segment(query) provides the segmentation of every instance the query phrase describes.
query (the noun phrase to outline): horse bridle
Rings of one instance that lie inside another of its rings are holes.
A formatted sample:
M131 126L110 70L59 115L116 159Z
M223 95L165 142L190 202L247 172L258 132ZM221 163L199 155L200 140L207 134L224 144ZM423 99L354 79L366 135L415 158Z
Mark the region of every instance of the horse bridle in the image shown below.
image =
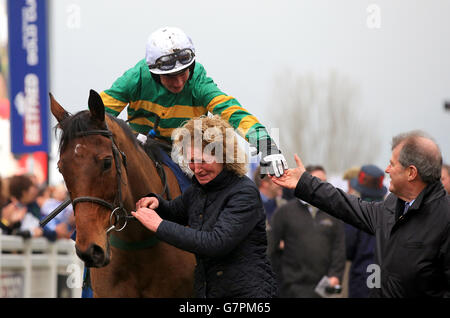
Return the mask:
M129 219L134 219L134 216L129 215L123 205L121 184L122 180L122 171L119 156L121 156L123 165L126 170L127 166L126 154L119 150L112 133L108 128L106 122L106 129L102 130L93 130L77 133L75 137L83 137L91 135L99 135L104 136L110 139L112 143L112 148L113 156L116 168L116 172L118 188L116 198L113 204L101 198L89 196L84 196L76 198L72 201L70 198L62 203L45 218L39 222L40 226L43 227L61 212L65 208L72 203L75 212L75 204L82 202L91 202L103 206L112 211L109 218L110 226L106 231L107 235L110 231L114 230L118 232L123 230L126 226ZM155 164L158 173L164 186L161 195L167 194L167 198L170 199L170 192L166 181L166 177L163 166L156 159L153 155L148 154ZM124 224L120 227L116 226L121 218L124 220ZM113 222L113 217L115 217L115 222Z
M122 180L122 165L119 156L122 158L123 167L127 167L125 152L120 151L114 140L112 132L111 132L106 125L106 130L93 130L82 132L76 134L77 137L83 137L91 135L99 135L104 136L110 139L112 144L113 159L114 159L116 170L116 175L118 187L116 197L113 204L101 198L89 196L83 196L73 199L72 203L74 211L77 203L86 202L96 203L97 204L103 206L112 211L109 218L110 226L106 231L107 235L110 231L114 230L119 232L123 230L127 224L128 219L133 219L134 217L128 214L123 205L121 184ZM120 218L124 220L123 225L118 227ZM115 222L112 221L115 216Z

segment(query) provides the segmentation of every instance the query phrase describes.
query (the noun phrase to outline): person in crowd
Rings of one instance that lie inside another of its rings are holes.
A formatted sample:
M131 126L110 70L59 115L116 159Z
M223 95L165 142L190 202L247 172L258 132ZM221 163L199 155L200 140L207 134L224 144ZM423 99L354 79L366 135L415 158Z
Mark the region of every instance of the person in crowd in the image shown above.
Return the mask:
M345 222L374 235L376 240L375 255L375 263L379 265L373 267L370 281L371 297L450 297L450 200L441 182L442 157L440 149L431 137L420 131L411 131L393 137L391 159L385 171L390 177L389 191L391 192L383 202L370 202L364 201L310 175L305 169L299 157L295 155L297 167L286 171L282 177L271 176L273 181L281 186L295 189L295 195Z
M28 203L27 206L28 213L31 213L38 220L41 216L40 206L38 204L36 198L37 200L37 194L35 194L35 199ZM46 184L40 184L38 178L35 174L31 173L27 173L23 175L30 179L33 184L33 191L37 191L37 193L39 192L41 188L46 187Z
M283 205L287 201L282 198L282 188L274 183L272 181L267 175L261 175L261 167L256 167L254 174L253 179L260 193L266 215L268 229L270 229L271 223L271 219L275 211L279 206Z
M352 179L357 177L359 173L361 166L352 166L345 171L342 177L347 186L347 193L357 196L361 196L356 190L352 188L351 183ZM348 244L347 243L347 233L349 225L344 222L344 227L346 234L346 252L347 258L343 281L342 286L342 296L348 299L349 295L349 274L351 265L351 261L348 259L349 255L347 249ZM288 190L294 192L293 188ZM282 189L286 189L288 188L284 188Z
M271 221L276 209L288 202L282 197L282 188L274 183L272 181L267 175L262 175L260 166L254 170L253 179L259 190L263 204L266 217L267 246L267 253L270 259L274 273L276 274L277 280L277 285L280 286L281 280L281 258L280 251L277 247L273 239L272 228L272 223Z
M359 173L361 168L358 166L354 166L346 170L343 176L343 180L347 181L347 193L357 195L359 195L357 191L353 188L351 184L352 180L353 179L357 177Z
M24 217L27 212L26 207L19 205L17 199L13 198L8 200L9 194L9 180L8 182L8 186L5 186L4 180L0 178L0 227L2 235L12 235L18 233L20 227L21 221Z
M192 184L183 194L169 202L158 195L152 194L139 200L136 205L136 211L132 213L143 225L156 234L157 238L181 249L194 253L197 261L194 280L196 297L218 298L227 297L274 297L277 293L276 280L266 253L267 245L265 225L265 215L259 191L253 181L245 175L246 171L245 154L239 147L236 135L226 134L227 129L231 129L230 125L217 116L191 119L184 125L183 134L178 135L174 142L183 146L174 148L180 150L189 168L193 173ZM195 138L201 138L199 142L194 142Z
M68 239L71 237L75 224L72 205L70 204L48 223L44 227L44 235L51 241L58 239ZM55 186L49 187L44 187L40 192L38 196L38 203L41 209L41 220L46 217L62 203L67 199L68 195L67 190L64 184L60 183Z
M3 189L3 179L0 175L0 207L2 207L6 202L6 201Z
M116 117L128 104L127 113L129 122L132 129L141 134L150 136L171 143L172 134L176 128L180 127L189 119L209 113L219 115L225 120L255 148L261 153L261 161L262 173L268 174L282 175L287 166L287 162L264 126L233 97L222 92L211 78L206 75L205 67L196 60L196 53L194 45L190 37L181 29L174 27L163 27L153 32L148 39L144 58L115 81L111 87L100 94L104 103L106 112ZM166 164L170 166L177 176L182 190L189 186L190 182L177 165L166 155Z
M19 212L12 213L17 216L14 220L14 223L9 224L10 228L15 230L11 230L10 234L20 235L26 238L33 237L38 237L43 235L43 231L39 226L39 218L35 216L35 212L36 212L34 204L38 193L38 189L29 176L25 175L14 175L9 180L9 190L10 198L7 204L13 203L16 208ZM23 208L25 208L26 213L23 215Z
M450 165L446 164L443 164L441 174L441 181L447 193L450 194Z
M345 267L345 245L344 226L342 222L321 211L317 208L295 198L279 208L273 216L272 228L274 244L278 246L281 253L281 276L280 297L297 298L316 298L321 296L315 290L317 286L324 276L328 277L328 287L336 287L340 285ZM316 165L307 167L307 171L324 181L326 180L326 172L322 166Z
M365 298L369 297L370 290L367 284L367 280L371 271L368 271L370 265L375 263L374 251L375 249L375 236L359 229L349 224L345 224L345 231L346 251L347 259L352 262L349 272L349 290L348 294L350 298ZM383 201L388 189L383 185L384 173L378 166L369 164L362 166L357 176L350 180L350 189L359 194L362 200L371 202Z

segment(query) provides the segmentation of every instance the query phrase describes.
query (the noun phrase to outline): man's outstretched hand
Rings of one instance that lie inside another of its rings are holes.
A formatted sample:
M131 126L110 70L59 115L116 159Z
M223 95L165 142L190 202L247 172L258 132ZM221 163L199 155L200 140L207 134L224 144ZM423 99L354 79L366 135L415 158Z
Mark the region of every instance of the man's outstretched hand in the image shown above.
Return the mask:
M303 164L300 158L299 158L296 153L294 156L297 166L296 168L292 169L285 170L283 175L279 177L271 175L269 175L269 176L274 183L285 188L294 189L295 189L300 178L305 171L304 165Z

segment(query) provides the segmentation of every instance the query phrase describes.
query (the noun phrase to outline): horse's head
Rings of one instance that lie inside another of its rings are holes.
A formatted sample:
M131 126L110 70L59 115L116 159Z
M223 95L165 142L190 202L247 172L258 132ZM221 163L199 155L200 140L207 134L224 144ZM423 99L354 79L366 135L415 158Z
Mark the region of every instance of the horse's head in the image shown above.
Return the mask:
M110 250L107 235L107 230L110 226L111 209L117 201L118 188L121 187L120 170L123 166L122 157L117 155L117 149L112 135L108 135L108 125L113 125L112 120L105 115L104 105L101 98L95 91L91 90L89 98L89 111L82 111L72 116L50 95L52 113L59 122L58 126L62 131L60 145L60 158L57 166L63 176L72 200L74 208L76 227L76 251L87 267L104 267L110 262Z

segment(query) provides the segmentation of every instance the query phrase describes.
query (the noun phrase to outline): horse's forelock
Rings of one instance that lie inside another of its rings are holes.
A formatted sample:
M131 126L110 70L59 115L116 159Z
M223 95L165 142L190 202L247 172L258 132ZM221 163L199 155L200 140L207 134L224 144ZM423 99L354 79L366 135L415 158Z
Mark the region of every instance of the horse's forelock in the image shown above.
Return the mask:
M59 148L60 152L64 150L69 141L76 137L77 133L94 129L93 125L89 119L89 111L81 111L74 115L65 118L55 127L61 129L62 133L60 139Z

